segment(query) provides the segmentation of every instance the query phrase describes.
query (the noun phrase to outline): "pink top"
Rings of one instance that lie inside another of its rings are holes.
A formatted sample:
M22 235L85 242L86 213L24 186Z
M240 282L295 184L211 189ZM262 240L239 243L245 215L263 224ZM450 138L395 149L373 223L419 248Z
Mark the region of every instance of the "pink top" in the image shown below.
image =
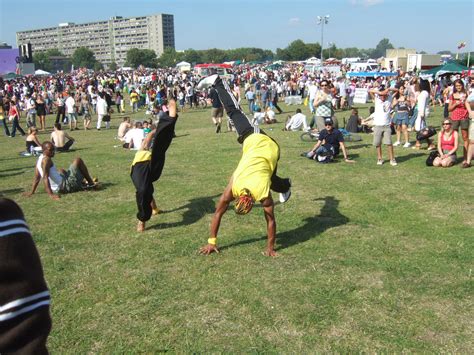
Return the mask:
M445 135L444 131L441 135L441 148L443 152L448 152L454 149L455 143L455 141L454 132L451 132L451 138L448 140L445 139Z

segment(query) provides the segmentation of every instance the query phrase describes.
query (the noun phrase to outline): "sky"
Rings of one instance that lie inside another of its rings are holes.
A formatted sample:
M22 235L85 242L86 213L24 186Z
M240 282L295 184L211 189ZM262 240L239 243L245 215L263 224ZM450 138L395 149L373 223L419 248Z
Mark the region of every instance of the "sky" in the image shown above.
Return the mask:
M285 47L294 40L300 39L308 43L321 42L321 25L317 25L317 16L329 15L329 23L324 26L324 46L333 43L338 47L374 48L382 38L388 38L395 48L402 47L433 53L443 50L457 51L457 45L462 41L467 43L465 50L473 51L474 27L474 0L284 0L92 0L35 0L0 0L0 41L16 47L16 31L56 26L64 22L82 23L108 19L113 16L133 17L159 13L174 14L176 50L192 49L255 47L273 50Z

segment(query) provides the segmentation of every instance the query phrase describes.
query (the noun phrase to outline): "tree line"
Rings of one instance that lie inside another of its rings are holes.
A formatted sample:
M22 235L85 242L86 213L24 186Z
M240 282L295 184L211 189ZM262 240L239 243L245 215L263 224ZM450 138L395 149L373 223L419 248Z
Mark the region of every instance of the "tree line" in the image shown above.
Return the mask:
M260 62L276 60L295 61L304 60L311 57L320 57L321 49L320 43L306 43L299 39L292 42L285 48L277 48L275 53L270 50L258 48L239 48L226 50L214 48L203 50L188 49L183 51L177 51L172 48L166 48L159 58L153 50L133 48L127 51L125 66L136 68L141 65L152 68L161 67L172 67L183 60L192 64L199 63L220 63L228 61L255 62ZM323 49L323 57L340 59L348 57L359 57L365 59L371 58L376 59L385 55L387 49L393 49L394 47L387 38L382 38L375 48L363 49L354 47L344 48L338 48L335 44ZM71 58L63 59L63 70L68 71L71 66L77 67L85 67L90 69L99 70L103 68L103 64L96 60L93 52L86 47L76 48ZM58 49L52 49L32 55L37 68L49 71L57 68L54 63L55 58L64 57ZM113 70L117 69L117 64L113 62L109 65L109 69ZM448 51L442 51L438 54L451 53ZM467 62L467 57L460 62Z

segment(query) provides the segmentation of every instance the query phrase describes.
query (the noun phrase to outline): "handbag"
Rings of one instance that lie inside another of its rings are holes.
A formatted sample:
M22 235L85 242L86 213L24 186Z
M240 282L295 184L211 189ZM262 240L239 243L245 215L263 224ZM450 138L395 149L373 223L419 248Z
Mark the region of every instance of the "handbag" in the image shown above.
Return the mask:
M110 115L106 114L108 115L104 115L103 117L103 121L106 122L110 122L111 118Z
M426 161L426 165L429 166L433 166L433 163L436 158L440 156L439 152L437 150L430 152L430 153Z

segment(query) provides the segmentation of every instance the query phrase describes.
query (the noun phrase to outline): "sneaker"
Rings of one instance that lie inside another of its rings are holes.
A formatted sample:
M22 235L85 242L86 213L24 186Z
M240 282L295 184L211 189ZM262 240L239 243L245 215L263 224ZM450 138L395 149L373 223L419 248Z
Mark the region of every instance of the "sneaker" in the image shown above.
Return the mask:
M383 165L384 164L384 160L382 159L380 159L377 161L377 165Z
M401 144L401 142L400 141L396 141L393 145L394 147L402 145Z
M280 193L279 198L280 203L285 203L291 196L291 180L289 180L289 183L290 187L287 192L283 193Z
M195 90L202 91L214 85L215 82L218 77L218 74L214 74L203 79L199 82Z
M390 165L393 166L397 166L398 164L396 160L395 159L391 159L393 160L390 160Z
M411 143L410 142L406 142L403 146L404 148L408 148L411 147Z

